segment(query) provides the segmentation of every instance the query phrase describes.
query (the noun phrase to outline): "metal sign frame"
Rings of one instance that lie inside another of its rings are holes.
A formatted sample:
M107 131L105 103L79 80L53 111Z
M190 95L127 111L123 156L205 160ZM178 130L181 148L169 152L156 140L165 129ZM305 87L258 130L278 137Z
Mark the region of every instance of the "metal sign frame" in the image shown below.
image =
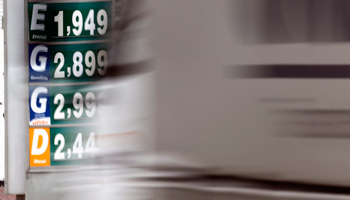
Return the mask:
M25 193L25 188L26 170L29 167L27 151L28 147L27 140L29 128L28 127L28 105L27 101L28 95L28 70L25 58L27 57L26 52L27 44L26 29L27 25L25 20L26 16L25 10L25 3L20 0L4 0L4 22L5 52L5 137L5 194L12 194L21 195Z

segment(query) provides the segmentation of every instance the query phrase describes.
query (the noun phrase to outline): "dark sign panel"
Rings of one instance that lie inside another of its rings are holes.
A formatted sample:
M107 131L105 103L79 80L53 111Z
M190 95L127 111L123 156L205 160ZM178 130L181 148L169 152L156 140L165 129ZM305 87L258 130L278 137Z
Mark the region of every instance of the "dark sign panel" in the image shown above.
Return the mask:
M28 8L29 22L28 20L29 30L29 41L57 42L68 41L77 41L106 40L110 39L111 21L111 11L112 5L110 1L104 2L92 2L70 3L29 3Z

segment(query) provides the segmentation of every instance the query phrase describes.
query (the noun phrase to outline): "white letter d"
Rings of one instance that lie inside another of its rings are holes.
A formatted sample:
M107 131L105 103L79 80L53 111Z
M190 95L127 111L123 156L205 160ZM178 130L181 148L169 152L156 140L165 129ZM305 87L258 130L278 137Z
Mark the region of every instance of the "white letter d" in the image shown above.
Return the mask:
M48 143L49 141L47 132L43 129L35 129L34 131L32 147L31 154L34 155L42 155L46 150L48 146ZM39 136L42 136L43 138L43 140L42 144L40 148L38 146Z

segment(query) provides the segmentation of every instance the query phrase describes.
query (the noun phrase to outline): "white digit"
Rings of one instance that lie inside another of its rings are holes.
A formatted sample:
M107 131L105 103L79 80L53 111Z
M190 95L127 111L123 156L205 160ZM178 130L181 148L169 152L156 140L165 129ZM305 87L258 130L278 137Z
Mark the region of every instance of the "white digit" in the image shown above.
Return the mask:
M97 105L98 114L101 115L102 115L103 107L104 105L103 104L104 100L105 102L107 98L107 94L106 91L103 91L99 93L97 99L98 102Z
M85 71L88 76L92 76L94 74L96 66L96 60L95 55L92 51L88 51L85 55L85 64L88 68L92 68L90 69L91 70L87 69ZM91 62L90 60L91 58Z
M82 116L83 112L83 97L81 93L77 92L77 94L76 92L73 98L73 105L76 110L73 111L73 113L76 118L80 118Z
M54 76L54 78L64 78L65 76L65 75L64 71L60 71L64 65L65 61L64 55L60 52L58 52L57 54L56 52L54 59L54 63L58 63L60 59L60 62L58 66L55 71Z
M99 34L101 35L105 34L107 30L108 24L107 12L104 10L102 9L98 11L97 17L97 21L99 26L102 26L102 28L97 28Z
M58 148L56 150L54 155L54 159L57 160L64 160L65 158L65 153L63 152L61 152L65 145L65 140L63 135L59 133L59 134L56 135L54 141L55 146L56 144L57 146L60 141L60 144Z
M82 133L78 133L78 134L75 141L73 145L73 153L77 153L78 154L78 158L82 158L82 154L84 153L84 148L82 146Z
M81 52L78 51L74 53L73 58L74 65L73 66L73 73L76 77L80 77L83 73L83 67L82 63L83 59L83 56Z
M105 75L107 71L108 61L108 56L106 51L105 50L101 50L100 52L99 50L98 56L98 60L97 58L98 64L101 68L98 69L99 74L101 75Z
M84 30L90 30L90 35L94 35L95 28L94 17L94 10L91 9L88 14L87 18L84 25L85 25Z
M65 116L64 112L61 112L64 106L65 99L63 95L61 94L57 94L54 99L54 103L55 105L59 103L59 105L56 109L54 115L54 119L65 119Z
M54 21L58 23L58 36L63 36L63 11L59 11L58 13L59 14L54 17Z
M78 10L74 11L74 12L72 16L72 22L75 27L76 27L78 28L73 28L73 33L77 36L79 36L81 34L83 26L83 18L82 13Z
M95 145L95 133L93 132L92 131L87 141L85 149L85 152L93 152L98 150Z
M92 109L90 110L86 110L86 115L89 117L93 117L95 113L96 108L96 104L95 97L94 93L90 92L88 92L85 98L85 104L87 108L88 109Z

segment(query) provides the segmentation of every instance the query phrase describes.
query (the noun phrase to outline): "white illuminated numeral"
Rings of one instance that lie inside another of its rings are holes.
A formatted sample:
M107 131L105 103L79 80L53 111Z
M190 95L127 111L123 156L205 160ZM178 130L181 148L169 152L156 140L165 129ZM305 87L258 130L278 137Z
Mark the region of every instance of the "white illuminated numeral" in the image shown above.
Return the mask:
M76 92L73 98L73 105L76 110L73 111L73 113L76 118L80 118L81 117L83 113L83 109L84 105L83 98L82 94L78 92L77 94Z
M82 60L83 62L83 56L81 52L78 51L74 53L73 58L73 74L77 77L78 77L82 76L84 68L83 70Z
M97 22L99 26L102 26L98 28L97 29L99 34L102 35L106 33L108 27L108 23L107 12L104 10L102 9L98 11L97 18Z
M54 141L55 146L56 144L57 146L60 141L60 144L56 150L54 155L54 159L57 160L64 160L65 158L65 153L63 152L61 152L65 145L65 140L63 135L59 133L59 134L56 135Z
M74 11L74 12L72 16L72 22L75 27L76 27L78 28L73 28L73 33L77 36L78 36L82 33L83 27L83 18L82 13L78 10Z
M63 11L59 11L58 13L59 14L54 17L54 21L58 23L58 36L63 36Z
M98 150L95 145L95 133L93 132L92 131L87 141L85 148L85 152L94 152Z
M61 71L62 67L64 66L65 60L64 55L60 52L56 53L56 54L54 58L54 63L58 63L60 59L60 62L58 66L55 71L54 76L54 78L64 78L65 76L65 75L64 71Z
M78 133L78 134L75 141L73 145L73 153L77 153L78 154L78 158L82 158L82 153L83 155L84 151L82 144L82 133Z
M88 92L85 98L85 104L87 108L87 109L91 109L90 110L86 110L86 115L89 117L93 117L95 113L96 109L96 102L95 98L96 100L94 93L90 92Z
M104 50L100 50L102 51L99 51L97 58L98 64L100 68L99 67L98 71L100 75L105 75L107 71L108 63L108 56L106 51Z
M84 30L88 30L90 31L90 35L94 35L95 28L94 17L94 10L91 9L88 14L87 18L84 25L84 27L85 25Z
M55 105L59 103L59 104L54 113L54 119L65 119L65 113L63 112L61 112L64 106L64 104L65 100L63 95L61 94L57 94L54 99L54 103Z
M92 76L94 74L96 66L96 60L95 55L92 51L88 51L85 55L85 63L86 67L91 68L90 70L88 69L85 70L85 71L88 76Z
M97 105L98 114L101 115L102 115L102 111L103 111L102 107L103 105L103 101L106 101L107 93L105 91L102 91L98 94L97 99L98 102Z

